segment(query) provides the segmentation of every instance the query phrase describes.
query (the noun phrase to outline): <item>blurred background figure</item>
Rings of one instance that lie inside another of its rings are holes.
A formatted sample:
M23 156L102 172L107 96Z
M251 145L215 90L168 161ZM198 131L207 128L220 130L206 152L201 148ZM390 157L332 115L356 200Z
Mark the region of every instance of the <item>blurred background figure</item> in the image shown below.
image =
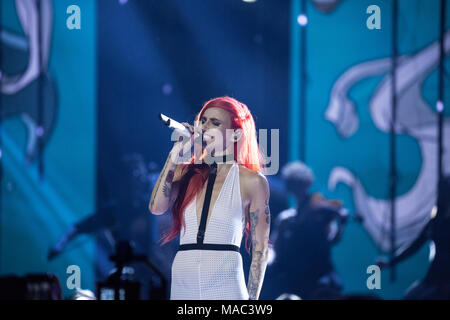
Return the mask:
M447 176L441 180L439 185L438 202L431 212L430 220L416 239L408 248L389 261L382 257L378 258L377 264L383 268L388 266L391 267L409 258L417 252L425 243L429 242L430 246L430 254L429 259L431 263L425 277L420 281L415 282L408 290L404 298L413 300L432 299L450 299L450 176Z
M311 169L302 162L298 161L287 164L283 167L281 173L288 192L295 197L298 207L285 210L278 215L273 226L271 239L274 243L274 262L270 269L270 275L277 284L277 295L285 293L295 294L304 299L332 299L338 297L342 289L341 283L334 269L331 254L331 249L341 238L346 221L347 214L339 200L327 200L319 193L311 193L309 189L314 181L314 176Z
M98 210L84 219L75 224L50 248L48 256L50 260L56 258L70 242L76 237L82 234L95 234L99 233L108 234L104 237L110 245L105 245L112 249L117 241L124 240L132 241L138 246L138 250L148 252L150 242L148 241L149 233L152 232L149 218L145 211L146 206L145 199L152 184L151 169L156 166L153 162L147 165L142 155L137 153L127 154L122 157L121 166L117 168L117 174L121 177L120 182L123 187L119 193L110 195L110 200L100 205Z

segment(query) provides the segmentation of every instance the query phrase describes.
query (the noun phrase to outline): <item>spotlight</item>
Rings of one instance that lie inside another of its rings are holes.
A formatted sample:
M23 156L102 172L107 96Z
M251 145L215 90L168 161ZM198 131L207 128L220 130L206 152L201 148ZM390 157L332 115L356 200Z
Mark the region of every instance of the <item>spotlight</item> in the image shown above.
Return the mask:
M437 209L438 209L436 205L434 206L433 207L431 213L431 217L429 218L434 219L436 217L437 213Z
M308 19L306 15L304 14L300 14L299 16L298 14L297 21L300 26L306 26L308 22Z
M36 134L38 137L42 137L44 133L44 128L42 126L38 126L36 129Z
M297 295L289 293L285 293L281 294L278 298L277 296L276 300L302 300L301 297L300 297Z
M71 298L71 300L97 300L93 292L89 290L76 289L76 291Z
M172 93L173 89L172 85L167 83L163 85L162 90L164 95L170 95Z
M439 100L438 102L437 100L436 107L438 113L439 111L439 113L443 111L444 107L443 102Z

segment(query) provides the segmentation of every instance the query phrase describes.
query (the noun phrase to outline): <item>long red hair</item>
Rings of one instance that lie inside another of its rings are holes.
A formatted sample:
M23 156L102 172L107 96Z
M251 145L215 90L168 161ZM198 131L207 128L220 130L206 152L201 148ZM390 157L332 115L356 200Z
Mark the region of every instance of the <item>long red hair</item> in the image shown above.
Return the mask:
M234 158L237 163L255 171L261 171L262 156L259 150L256 134L256 129L254 120L247 106L233 98L225 96L212 99L206 102L196 117L195 121L200 121L205 111L210 108L220 108L229 112L231 120L231 129L241 129L242 131L239 143L234 142ZM172 207L173 225L171 230L162 236L162 245L174 239L185 225L184 216L184 211L203 187L207 179L209 171L209 166L202 161L199 163L196 158L198 156L194 154L189 162L183 165L182 173L182 177L179 182L179 193ZM250 231L250 224L248 220L245 229L246 240L245 244L248 251L248 245L247 247ZM200 160L204 158L206 150L200 156Z

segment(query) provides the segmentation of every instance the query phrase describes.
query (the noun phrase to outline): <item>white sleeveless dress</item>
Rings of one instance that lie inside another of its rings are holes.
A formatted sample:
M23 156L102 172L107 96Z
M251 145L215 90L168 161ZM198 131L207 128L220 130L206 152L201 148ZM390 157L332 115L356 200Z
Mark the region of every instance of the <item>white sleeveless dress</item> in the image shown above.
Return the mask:
M173 261L170 300L248 300L248 293L245 282L242 258L240 253L236 251L196 250L178 251ZM211 204L213 207L206 225L204 244L223 244L240 246L243 234L244 227L239 178L239 165L235 162L228 172L216 202ZM181 229L180 238L180 244L196 244L198 227L196 208L196 197L185 209L184 216L186 227Z

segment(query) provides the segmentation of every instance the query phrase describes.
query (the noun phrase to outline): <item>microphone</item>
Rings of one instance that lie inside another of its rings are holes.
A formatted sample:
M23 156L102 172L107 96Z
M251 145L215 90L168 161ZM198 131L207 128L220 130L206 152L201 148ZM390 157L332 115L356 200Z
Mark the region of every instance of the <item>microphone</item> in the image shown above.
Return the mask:
M191 133L190 132L185 126L178 122L168 117L161 113L159 113L158 116L161 121L168 127L187 138L189 138L191 137Z

